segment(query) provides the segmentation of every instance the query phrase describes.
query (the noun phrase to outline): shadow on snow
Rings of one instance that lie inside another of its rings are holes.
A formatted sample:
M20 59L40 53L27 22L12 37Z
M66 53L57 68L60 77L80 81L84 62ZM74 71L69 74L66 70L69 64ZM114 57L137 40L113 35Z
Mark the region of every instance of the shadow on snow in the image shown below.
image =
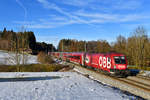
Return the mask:
M59 76L47 76L43 77L23 77L9 78L0 78L0 82L16 82L29 81L34 81L47 80L58 79L62 78Z

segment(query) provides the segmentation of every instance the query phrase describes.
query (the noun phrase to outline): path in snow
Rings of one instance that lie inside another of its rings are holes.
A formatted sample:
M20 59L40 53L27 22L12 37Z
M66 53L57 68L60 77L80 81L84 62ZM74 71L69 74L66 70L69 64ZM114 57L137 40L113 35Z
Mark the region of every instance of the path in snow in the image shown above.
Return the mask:
M51 73L0 73L0 78L5 78L24 77L29 77L36 78L36 80L24 81L25 80L19 81L1 81L0 84L0 91L1 89L0 95L0 99L7 100L122 100L135 99L135 97L133 96L129 96L120 91L121 90L111 88L106 85L107 86L98 83L83 76L74 72L53 72ZM44 79L46 80L41 80L40 77L48 77Z

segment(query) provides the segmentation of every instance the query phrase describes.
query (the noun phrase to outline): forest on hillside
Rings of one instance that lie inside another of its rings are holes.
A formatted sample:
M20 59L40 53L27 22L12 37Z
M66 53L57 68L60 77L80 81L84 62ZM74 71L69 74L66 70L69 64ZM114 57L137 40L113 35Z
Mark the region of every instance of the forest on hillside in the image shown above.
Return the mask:
M69 52L80 52L97 53L101 53L116 52L125 54L127 57L129 66L130 65L134 65L142 67L149 67L150 65L150 38L148 36L147 32L145 28L141 26L141 27L136 28L131 34L133 34L130 37L126 38L124 36L120 35L117 37L115 42L111 43L107 42L106 40L102 40L86 41L81 41L70 39L64 39L60 40L58 47L58 51Z
M36 54L41 51L45 52L49 52L52 51L52 48L54 52L55 48L52 44L48 44L44 42L36 42L36 38L34 34L34 32L30 31L19 32L15 32L12 30L7 30L5 27L3 31L0 31L0 50L17 51L15 50L19 51L23 51L31 54Z
M24 51L28 53L34 54L38 54L41 51L48 53L47 52L57 51L61 52L80 52L97 53L101 53L116 52L125 54L127 57L129 66L130 65L134 65L142 67L149 67L150 65L150 37L148 37L148 34L145 28L143 27L138 27L132 32L130 33L132 34L130 37L126 38L124 36L120 35L117 37L116 36L116 41L112 43L107 42L109 41L103 40L83 41L82 40L80 41L73 39L64 39L60 40L58 46L57 50L55 48L52 44L48 44L43 42L37 42L35 37L34 32L30 31L19 32L15 32L12 30L6 30L6 28L5 27L3 31L0 31L0 50L4 50L13 51L17 50L20 51Z

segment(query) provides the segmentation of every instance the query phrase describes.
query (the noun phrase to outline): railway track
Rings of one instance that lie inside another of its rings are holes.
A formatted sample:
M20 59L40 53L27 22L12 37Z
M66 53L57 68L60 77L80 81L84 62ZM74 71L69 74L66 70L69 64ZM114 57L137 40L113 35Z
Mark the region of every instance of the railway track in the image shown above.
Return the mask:
M150 85L148 84L147 84L137 81L131 79L125 78L118 78L120 79L116 79L118 80L128 84L130 84L136 87L137 88L142 89L146 91L150 92Z
M137 77L145 80L150 80L150 77L139 75L135 76Z
M126 78L116 78L117 77L107 76L107 77L113 78L117 80L129 82L128 83L131 82L132 84L138 84L139 86L142 86L147 88L150 89L150 78L147 77L144 77L144 76L130 76ZM102 74L106 76L106 75L95 70L93 70L88 68L87 70L93 71L97 73L102 75ZM73 64L73 63L71 63L72 65L75 65L83 68L83 67L77 64ZM70 64L70 63L69 63Z
M91 69L85 68L84 67L77 64L71 63L66 62L65 64L67 64L71 66L74 66L75 69L78 69L76 71L78 70L80 74L82 74L86 76L90 76L94 78L93 79L98 81L109 85L115 87L120 88L122 90L127 91L131 93L146 99L149 99L150 100L150 79L145 77L139 76L130 76L126 78L122 78L112 77L96 71Z
M95 79L101 82L103 82L110 85L121 89L122 90L128 91L129 92L138 96L140 96L146 99L150 99L150 79L146 79L140 76L130 76L126 78L122 78L112 77L99 72L95 71L94 70L85 68L76 64L72 64L71 62L71 66L74 66L75 68L83 73L93 77Z
M135 77L137 76L132 76L125 78L119 78L115 77L107 76L105 74L102 75L104 75L107 77L109 77L122 82L135 86L137 88L145 90L149 92L150 92L150 79L146 79L141 76L139 77L140 76ZM93 71L95 70L88 69L88 70ZM101 74L103 73L96 72L96 73ZM81 66L80 65L80 67L81 67Z
M146 79L142 77L134 76L130 76L126 78L126 80L133 81L133 83L142 84L143 84L143 86L147 87L145 88L150 88L150 79Z

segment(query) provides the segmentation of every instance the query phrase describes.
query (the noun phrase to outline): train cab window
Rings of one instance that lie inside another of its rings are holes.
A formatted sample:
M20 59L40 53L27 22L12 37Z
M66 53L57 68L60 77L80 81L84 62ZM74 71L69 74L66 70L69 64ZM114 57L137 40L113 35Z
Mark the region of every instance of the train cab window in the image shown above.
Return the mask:
M114 59L116 64L126 64L126 61L124 56L115 56Z

